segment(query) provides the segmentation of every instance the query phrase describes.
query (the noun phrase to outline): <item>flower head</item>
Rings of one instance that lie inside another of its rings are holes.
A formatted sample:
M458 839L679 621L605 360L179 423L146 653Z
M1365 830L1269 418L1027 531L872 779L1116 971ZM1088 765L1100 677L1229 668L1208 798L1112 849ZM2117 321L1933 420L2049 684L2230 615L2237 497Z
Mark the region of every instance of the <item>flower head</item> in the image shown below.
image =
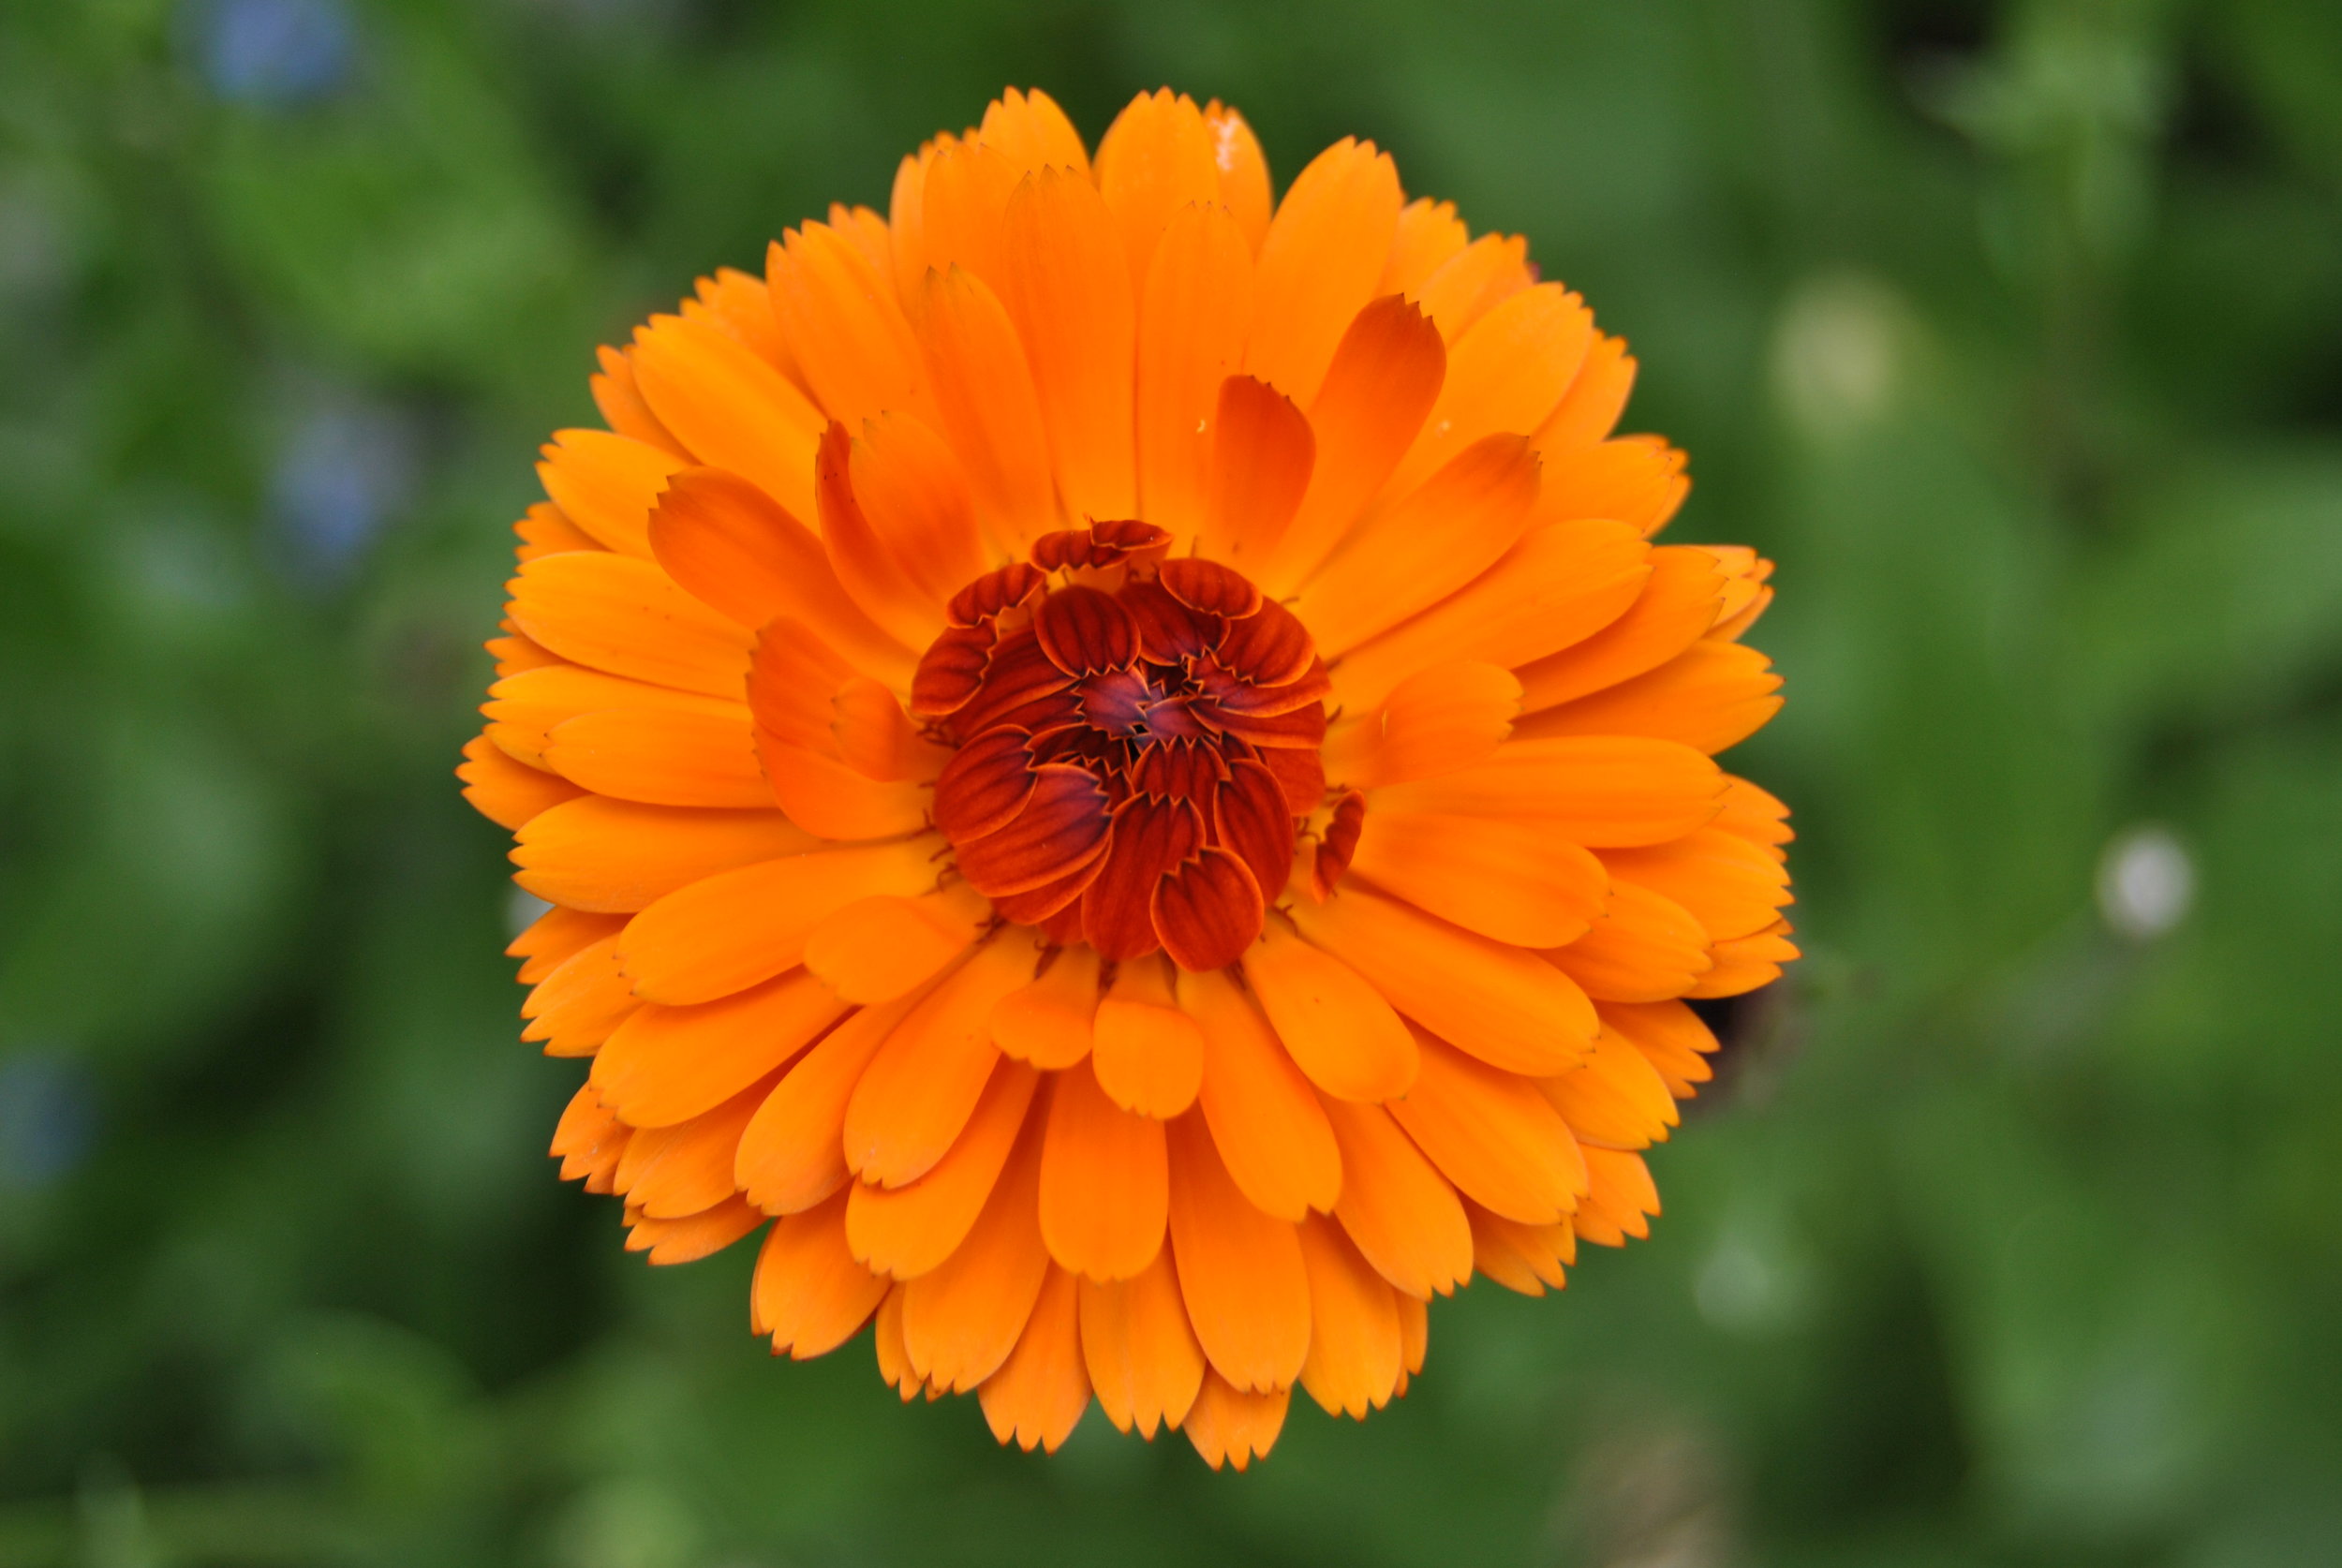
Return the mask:
M1538 281L1519 239L1470 235L1448 205L1404 199L1390 157L1351 140L1322 153L1274 206L1258 146L1234 111L1159 92L1134 100L1090 156L1053 102L1011 91L972 128L904 160L888 216L838 207L773 244L763 279L727 270L602 357L593 390L609 429L561 431L545 449L482 734L460 770L479 808L518 833L518 882L554 907L517 939L529 1039L593 1064L553 1140L565 1176L623 1196L630 1246L665 1264L704 1256L765 1225L750 1314L778 1353L823 1354L872 1321L881 1371L904 1396L973 1390L1001 1440L1056 1448L1094 1397L1120 1428L1180 1427L1214 1466L1267 1452L1296 1386L1356 1417L1401 1392L1424 1360L1427 1302L1479 1274L1531 1294L1561 1284L1578 1242L1641 1236L1659 1204L1639 1151L1667 1136L1714 1042L1684 999L1751 990L1788 960L1786 808L1710 760L1771 717L1778 679L1739 639L1770 600L1769 565L1743 549L1651 545L1689 485L1666 442L1613 436L1636 363L1561 284Z

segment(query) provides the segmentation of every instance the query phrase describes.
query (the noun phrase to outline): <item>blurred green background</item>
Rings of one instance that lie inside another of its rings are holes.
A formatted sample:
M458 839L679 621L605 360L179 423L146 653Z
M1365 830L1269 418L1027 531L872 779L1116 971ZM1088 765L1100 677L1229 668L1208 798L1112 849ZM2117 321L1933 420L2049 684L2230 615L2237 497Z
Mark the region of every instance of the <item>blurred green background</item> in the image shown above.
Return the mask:
M645 1568L956 1562L2256 1567L2342 1561L2342 1072L2332 988L2342 952L2342 8L2326 0L1745 0L764 4L760 0L5 0L0 30L0 1564L454 1564ZM1165 82L1243 108L1282 180L1340 134L1370 134L1477 226L1518 229L1643 361L1629 422L1686 445L1698 483L1677 535L1757 544L1780 560L1781 600L1756 637L1788 673L1790 707L1736 762L1796 806L1803 966L1733 1013L1720 1080L1653 1162L1668 1208L1650 1243L1587 1256L1559 1300L1477 1287L1434 1308L1430 1364L1413 1394L1360 1428L1298 1402L1273 1459L1240 1478L1089 1421L1056 1460L997 1451L971 1399L901 1408L858 1342L822 1363L773 1363L745 1327L749 1250L656 1272L620 1252L616 1204L559 1186L541 1148L580 1070L517 1043L501 836L454 792L536 442L586 420L592 348L837 197L883 205L897 156L1012 82L1045 86L1093 140L1133 92Z

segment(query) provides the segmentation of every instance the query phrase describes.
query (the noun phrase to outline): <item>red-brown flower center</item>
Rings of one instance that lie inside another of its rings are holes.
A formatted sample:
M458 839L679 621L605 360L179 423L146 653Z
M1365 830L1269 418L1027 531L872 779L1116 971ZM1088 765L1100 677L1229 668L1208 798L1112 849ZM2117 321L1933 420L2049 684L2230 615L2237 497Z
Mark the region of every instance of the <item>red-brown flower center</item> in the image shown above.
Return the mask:
M948 626L922 658L913 681L912 709L957 751L937 780L935 816L968 881L1011 921L1039 925L1057 941L1088 940L1107 959L1132 959L1162 948L1182 968L1200 971L1233 962L1260 933L1266 907L1285 889L1299 824L1324 798L1325 668L1300 622L1232 569L1205 559L1164 559L1169 536L1144 522L1112 522L1043 537L1030 560L984 574L952 599Z

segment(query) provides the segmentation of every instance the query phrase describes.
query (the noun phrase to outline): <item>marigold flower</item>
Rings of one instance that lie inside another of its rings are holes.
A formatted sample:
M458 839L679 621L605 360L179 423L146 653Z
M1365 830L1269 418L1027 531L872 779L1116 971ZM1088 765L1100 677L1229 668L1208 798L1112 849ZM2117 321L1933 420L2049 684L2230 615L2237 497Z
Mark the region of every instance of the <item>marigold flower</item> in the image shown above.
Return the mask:
M839 206L772 244L763 278L723 270L602 358L592 388L609 429L558 432L525 520L484 732L466 748L467 795L517 836L518 883L554 907L517 939L528 1040L593 1064L552 1142L565 1176L623 1197L630 1247L659 1265L704 1257L766 1223L749 1315L778 1354L821 1355L873 1320L881 1373L907 1398L974 1389L999 1439L1056 1449L1094 1396L1119 1428L1180 1427L1214 1467L1267 1453L1297 1383L1327 1410L1364 1417L1422 1368L1428 1300L1480 1275L1532 1295L1561 1285L1578 1244L1642 1236L1659 1203L1639 1150L1666 1138L1715 1043L1685 1000L1749 991L1789 959L1785 807L1711 761L1775 712L1777 677L1740 638L1771 599L1770 565L1743 548L1650 544L1688 490L1682 455L1656 437L1613 436L1637 364L1572 291L1538 278L1519 238L1470 235L1449 204L1405 200L1389 155L1354 140L1323 152L1272 207L1267 166L1238 114L1162 92L1134 99L1091 155L1046 96L1008 92L974 128L903 160L888 216Z

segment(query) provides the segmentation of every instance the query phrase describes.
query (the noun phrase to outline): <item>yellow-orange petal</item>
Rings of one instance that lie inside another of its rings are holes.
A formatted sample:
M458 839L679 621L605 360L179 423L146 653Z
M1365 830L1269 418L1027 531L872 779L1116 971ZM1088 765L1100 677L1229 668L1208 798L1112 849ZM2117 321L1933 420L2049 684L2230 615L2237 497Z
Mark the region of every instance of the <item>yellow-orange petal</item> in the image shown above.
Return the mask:
M560 1175L564 1181L583 1179L588 1192L605 1192L631 1132L595 1095L589 1084L581 1086L566 1107L556 1126L547 1153L561 1161Z
M1254 1457L1266 1457L1281 1431L1290 1402L1290 1387L1281 1387L1263 1392L1238 1390L1211 1368L1208 1368L1197 1395L1181 1427L1200 1457L1216 1471L1227 1465L1242 1472Z
M626 1247L628 1251L647 1251L646 1262L653 1265L674 1265L701 1260L744 1237L763 1222L764 1217L752 1206L734 1197L692 1214L674 1218L645 1217L630 1206L627 1208L629 1232Z
M1712 1078L1712 1069L1705 1058L1719 1047L1714 1035L1693 1010L1678 999L1650 1004L1604 1003L1597 1008L1605 1028L1630 1042L1659 1072L1673 1098L1690 1098L1697 1085Z
M1328 778L1336 785L1362 789L1432 777L1483 762L1509 736L1519 707L1521 685L1509 671L1490 663L1460 660L1430 667L1402 681L1378 707L1329 733L1322 753Z
M1314 438L1307 421L1287 398L1266 383L1250 377L1233 376L1223 381L1213 419L1202 527L1202 552L1249 570L1269 558L1305 496L1314 462Z
M590 942L553 968L525 999L520 1013L529 1023L521 1035L525 1042L543 1042L547 1056L574 1057L593 1054L638 1003L620 970L615 954L615 935Z
M571 521L550 501L532 504L512 529L521 541L515 548L516 561L525 562L541 555L575 550L593 551L606 548Z
M1174 214L1192 203L1219 203L1220 177L1210 128L1192 98L1163 89L1138 95L1121 111L1100 141L1096 165L1099 189L1116 222L1135 291L1142 288L1160 237Z
M1627 1237L1642 1238L1649 1235L1648 1219L1660 1213L1659 1197L1642 1157L1633 1153L1588 1147L1585 1151L1592 1178L1591 1188L1571 1223L1577 1236L1600 1245L1622 1246Z
M1053 1455L1069 1436L1088 1407L1090 1392L1078 1329L1078 1291L1075 1277L1061 1268L1050 1269L1017 1343L1005 1363L978 1388L980 1403L996 1441L1005 1444L1013 1440L1026 1452L1039 1446Z
M597 1055L590 1080L603 1101L637 1128L671 1125L703 1114L767 1075L814 1042L843 1015L848 1008L813 976L798 969L723 1000L688 1007L644 1005L618 1025Z
M916 342L904 317L890 276L884 274L852 239L825 223L808 222L768 245L766 270L773 309L795 362L824 415L853 429L884 410L915 408L923 402L923 374Z
M586 429L557 431L552 443L546 445L537 472L549 496L566 518L609 550L645 558L651 555L646 533L652 507L672 474L688 466L687 460L659 447L626 436Z
M886 1004L866 1008L852 1014L786 1072L744 1130L735 1158L734 1176L737 1187L763 1209L777 1214L800 1212L823 1201L850 1180L842 1142L847 1103L872 1057L929 988L922 988Z
M1124 962L1095 1013L1090 1060L1100 1087L1113 1102L1136 1114L1162 1119L1180 1115L1194 1100L1202 1078L1204 1048L1200 1028L1177 1004L1170 965L1161 955L1152 955Z
M809 850L818 843L778 811L699 810L644 805L588 795L545 810L523 827L511 858L520 869L513 880L525 889L552 902L596 912L630 912L642 910L680 888L741 866Z
M1163 1122L1119 1107L1101 1088L1089 1066L1078 1063L1054 1076L1042 1162L1038 1210L1042 1233L1051 1255L1062 1267L1095 1280L1128 1280L1143 1272L1162 1250L1168 1203L1168 1164Z
M657 708L592 711L562 721L550 732L544 759L554 771L580 787L615 798L665 806L747 808L768 806L774 797L758 766L749 727L730 718Z
M1726 580L1712 553L1694 547L1658 547L1648 552L1651 575L1641 593L1620 616L1584 640L1521 668L1525 711L1535 711L1595 692L1656 668L1683 651L1712 626L1722 607Z
M1366 976L1398 1011L1491 1066L1511 1072L1551 1074L1576 1064L1591 1047L1598 1026L1593 1006L1575 982L1534 954L1473 934L1361 887L1345 886L1319 905L1297 900L1290 914L1304 937Z
M1494 307L1527 290L1534 281L1523 238L1490 233L1457 250L1409 293L1436 322L1445 340L1453 345Z
M1178 1426L1192 1406L1207 1368L1181 1298L1169 1248L1161 1248L1146 1268L1130 1280L1105 1282L1084 1279L1079 1283L1079 1330L1085 1367L1103 1411L1120 1432L1135 1430L1150 1441L1161 1425Z
M511 584L511 616L529 638L567 659L609 673L683 690L737 700L747 673L749 636L744 629L677 586L657 565L615 553L571 552L540 557L525 564Z
M1327 1413L1362 1418L1389 1400L1401 1370L1401 1341L1395 1291L1366 1262L1338 1225L1314 1214L1303 1221L1299 1233L1310 1285L1312 1321L1310 1349L1299 1378L1302 1385Z
M1247 1200L1227 1173L1201 1117L1190 1115L1167 1125L1171 1166L1168 1228L1181 1295L1199 1343L1211 1366L1228 1383L1246 1391L1284 1388L1297 1377L1306 1356L1310 1328L1309 1283L1295 1226L1261 1212Z
M464 762L454 771L465 785L462 794L482 815L508 829L517 830L543 811L577 797L585 791L566 778L517 762L484 733L471 738L463 748Z
M1656 1067L1627 1038L1606 1027L1584 1063L1570 1072L1538 1081L1537 1087L1566 1121L1579 1142L1588 1146L1635 1151L1665 1139L1679 1118L1671 1093Z
M1115 519L1132 515L1135 509L1132 405L1135 323L1134 288L1113 215L1096 187L1080 175L1045 168L1029 177L1009 202L1002 227L1002 299L1018 329L1038 397L1061 499L1074 518Z
M1435 779L1377 791L1375 810L1430 815L1480 816L1531 822L1560 838L1598 849L1663 843L1697 830L1715 818L1725 789L1725 777L1710 759L1682 744L1640 737L1610 736L1508 741L1488 762Z
M1533 435L1533 443L1549 462L1593 447L1609 436L1626 405L1636 378L1638 362L1628 352L1623 339L1597 333L1584 361L1563 399Z
M932 842L907 840L885 844L822 847L812 852L780 856L697 879L643 909L618 944L629 975L645 999L675 1005L707 1001L743 989L801 964L811 933L826 918L858 899L882 895L911 895L924 891L935 881Z
M902 1319L903 1344L910 1362L932 1388L961 1392L981 1383L1005 1363L1029 1320L1051 1265L1036 1222L1040 1133L1037 1119L1030 1122L969 1236L941 1266L906 1283Z
M1493 1211L1527 1224L1553 1224L1573 1209L1587 1185L1586 1167L1568 1124L1530 1079L1492 1069L1427 1036L1422 1043L1424 1066L1413 1091L1388 1107L1392 1117L1458 1191Z
M960 460L987 535L1003 553L1020 554L1032 538L1059 525L1047 438L1030 363L1008 312L991 288L971 271L953 269L925 275L915 319L943 433Z
M1215 203L1178 208L1167 219L1140 286L1136 323L1134 410L1136 479L1141 515L1180 539L1193 539L1204 524L1215 419L1223 382L1239 365L1251 320L1253 263L1250 249L1233 216Z
M1048 1071L1068 1069L1089 1054L1099 1002L1101 962L1094 949L1085 943L1059 950L1039 977L1001 998L989 1018L990 1035L1004 1054Z
M958 881L917 897L882 894L859 899L837 910L813 929L805 946L805 966L844 1000L862 1004L891 1000L939 972L972 944L989 917L989 905Z
M1390 256L1377 291L1384 294L1414 290L1469 243L1468 230L1452 201L1435 201L1429 197L1413 200L1401 210Z
M1414 1081L1417 1064L1415 1039L1377 989L1347 964L1304 940L1273 918L1242 962L1245 977L1291 1058L1318 1087L1340 1100L1385 1101L1404 1093Z
M1341 1189L1341 1161L1322 1105L1265 1017L1224 970L1185 976L1180 984L1180 1003L1203 1030L1206 1056L1199 1104L1214 1143L1231 1177L1254 1206L1277 1219L1298 1221L1309 1210L1330 1211Z
M506 955L524 959L515 978L524 984L534 984L569 957L592 943L615 935L625 924L622 916L599 914L555 906L547 910L513 939L504 951Z
M1470 1230L1456 1191L1382 1106L1328 1100L1324 1103L1341 1153L1344 1184L1334 1216L1376 1271L1401 1292L1419 1298L1449 1292L1468 1279L1473 1266Z
M867 777L840 761L801 747L779 742L760 727L755 747L769 791L792 820L818 837L841 841L890 839L918 833L931 819L934 796L932 786L914 780L880 781Z
M1246 368L1303 405L1315 396L1342 333L1374 292L1390 252L1401 202L1396 167L1374 144L1346 138L1318 155L1296 179L1280 204L1260 247L1256 323L1248 350Z
M821 411L785 376L736 340L703 323L681 318L655 317L637 334L631 350L638 386L660 421L704 465L728 469L754 483L798 518L813 515L812 458L824 423Z
M916 1181L888 1189L865 1181L853 1182L847 1208L846 1235L855 1257L874 1270L904 1280L937 1268L965 1239L1000 1178L1026 1120L1041 1076L1023 1063L998 1061L966 1124L946 1153Z
M988 942L905 1016L866 1071L849 1103L844 1127L846 1161L864 1180L897 1187L916 1179L934 1166L963 1130L1001 1054L989 1039L988 1019L999 998L1030 980L1037 953L1029 935L1010 932Z
M849 467L854 498L882 543L897 562L910 584L927 599L940 606L992 564L984 549L968 481L953 450L926 418L897 410L876 417L856 429Z
M987 106L978 134L985 145L998 149L1021 172L1055 166L1088 180L1092 170L1080 137L1056 101L1040 89L1020 90L1010 87Z
M1582 363L1593 338L1592 316L1579 297L1555 283L1530 288L1497 304L1451 343L1441 393L1416 444L1393 476L1391 485L1401 491L1412 487L1477 440L1500 431L1525 435L1537 429L1560 401Z
M1727 939L1750 935L1770 925L1791 900L1787 871L1768 847L1720 826L1712 826L1665 845L1606 851L1601 858L1615 876L1649 888L1691 911L1713 939Z
M802 521L749 482L720 469L684 470L672 481L650 522L650 544L660 565L690 593L743 627L763 628L780 618L801 623L853 668L905 684L915 662L915 651L894 638L862 612L838 583L822 541Z
M1475 1270L1507 1289L1530 1296L1542 1296L1549 1286L1557 1290L1565 1286L1564 1265L1576 1262L1575 1235L1567 1220L1547 1225L1528 1225L1498 1216L1466 1199L1466 1208L1473 1234Z
M734 1156L742 1132L770 1087L763 1082L693 1118L669 1126L636 1129L615 1173L615 1191L650 1219L673 1219L696 1213L734 1196Z
M1742 995L1779 978L1782 965L1797 957L1800 950L1787 939L1787 923L1778 921L1774 926L1752 935L1716 943L1712 951L1713 966L1682 994L1704 998Z
M1673 516L1691 488L1683 454L1655 436L1629 436L1610 439L1575 452L1553 451L1546 478L1546 496L1553 516L1609 518L1628 524L1646 536L1657 533Z
M1592 852L1556 835L1549 825L1521 820L1380 809L1383 803L1371 797L1350 871L1447 921L1499 941L1528 947L1554 947L1581 938L1605 909L1608 875Z
M888 1291L889 1281L857 1262L847 1246L844 1228L845 1196L842 1192L809 1209L782 1217L767 1235L755 1265L750 1297L752 1331L770 1337L773 1351L801 1360L822 1355L842 1344L867 1321Z
M1766 656L1743 644L1700 640L1664 665L1632 680L1532 716L1520 727L1525 735L1637 733L1676 740L1711 754L1730 748L1763 726L1781 708L1780 680Z
M600 371L589 377L589 391L611 431L658 449L688 463L689 451L660 423L641 395L628 354L621 348L602 345L596 352Z
M1213 138L1214 153L1220 174L1220 201L1229 209L1252 250L1258 251L1271 222L1270 183L1267 163L1252 129L1239 112L1213 98L1205 107L1204 117Z
M1708 934L1688 911L1655 893L1631 882L1614 883L1603 915L1585 935L1564 947L1553 948L1546 955L1600 1001L1653 1002L1683 995L1711 967Z
M490 688L490 699L481 710L488 718L487 737L509 756L533 768L550 770L546 756L553 728L580 715L603 711L654 709L731 722L746 720L747 709L737 701L674 689L558 661L504 675Z

